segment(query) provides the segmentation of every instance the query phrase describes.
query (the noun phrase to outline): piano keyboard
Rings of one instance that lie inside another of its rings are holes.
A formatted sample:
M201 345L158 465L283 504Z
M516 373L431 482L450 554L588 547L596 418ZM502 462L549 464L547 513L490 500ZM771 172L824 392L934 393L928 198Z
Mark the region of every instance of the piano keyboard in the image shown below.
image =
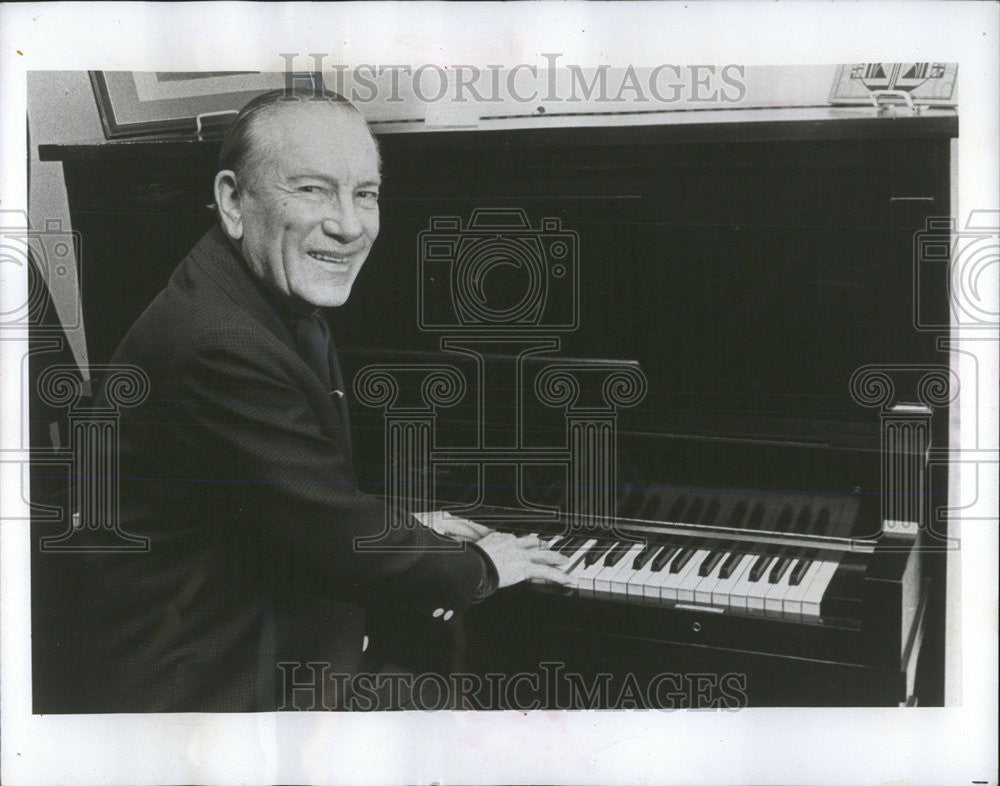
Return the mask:
M835 551L782 546L756 547L749 543L736 544L695 537L660 538L640 543L580 535L539 536L544 547L562 553L568 560L562 570L575 581L573 587L581 596L676 607L693 607L703 610L744 614L758 614L800 620L820 617L822 603L843 561L843 555Z

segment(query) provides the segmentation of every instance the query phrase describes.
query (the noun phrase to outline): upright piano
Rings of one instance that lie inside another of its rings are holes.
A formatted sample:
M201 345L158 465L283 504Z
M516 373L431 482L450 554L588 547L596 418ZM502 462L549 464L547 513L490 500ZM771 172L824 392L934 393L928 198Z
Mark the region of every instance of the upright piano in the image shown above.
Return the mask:
M436 504L518 534L534 534L566 556L571 588L522 583L469 610L447 640L428 633L427 658L456 673L556 675L559 686L531 707L671 707L935 705L943 702L947 468L926 465L929 446L947 444L951 383L948 352L948 257L923 250L947 247L952 141L959 131L955 112L931 109L919 116L881 116L874 110L820 108L485 121L476 130L378 130L383 162L382 231L349 303L334 313L334 332L349 377L377 367L450 365L467 389L432 413L429 472ZM219 139L153 139L40 148L42 159L63 161L74 230L81 232L82 301L91 363L106 363L121 337L211 221L211 185ZM641 381L641 397L603 411L614 437L602 474L564 462L572 412L535 394L555 367L625 373ZM390 495L389 412L353 397L355 459L367 489ZM36 614L36 707L57 706L58 685L52 616ZM36 554L35 585L59 574L59 555ZM455 270L496 252L509 255L466 281ZM604 495L595 507L583 503L591 483ZM520 454L501 455L513 438Z

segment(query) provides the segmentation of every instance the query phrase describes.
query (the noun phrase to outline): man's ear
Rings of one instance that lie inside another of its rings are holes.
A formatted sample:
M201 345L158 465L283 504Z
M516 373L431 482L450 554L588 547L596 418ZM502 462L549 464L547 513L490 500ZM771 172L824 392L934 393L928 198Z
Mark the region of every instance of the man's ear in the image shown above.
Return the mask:
M243 227L240 194L237 186L235 173L230 170L224 170L217 173L214 183L215 204L218 211L223 229L232 240L241 240L243 233Z

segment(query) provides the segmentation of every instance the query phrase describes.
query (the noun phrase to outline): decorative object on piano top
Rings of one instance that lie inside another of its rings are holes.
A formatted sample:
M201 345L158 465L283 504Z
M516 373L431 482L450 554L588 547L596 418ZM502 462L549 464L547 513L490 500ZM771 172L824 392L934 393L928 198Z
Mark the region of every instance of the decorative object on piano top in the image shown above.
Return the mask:
M903 103L910 114L919 113L924 106L955 106L955 92L958 64L954 63L859 63L839 66L828 98L831 104L874 104L880 111L888 111L888 106L896 109ZM892 102L889 106L879 103L884 98Z

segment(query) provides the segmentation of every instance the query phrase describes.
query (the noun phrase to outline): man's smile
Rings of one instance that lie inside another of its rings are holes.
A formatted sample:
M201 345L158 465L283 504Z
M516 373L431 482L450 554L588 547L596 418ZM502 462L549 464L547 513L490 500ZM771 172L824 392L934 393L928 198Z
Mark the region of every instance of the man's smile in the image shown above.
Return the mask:
M334 253L319 251L308 251L309 256L322 262L345 265L350 263L356 257L358 252L350 253L346 254L342 253Z

